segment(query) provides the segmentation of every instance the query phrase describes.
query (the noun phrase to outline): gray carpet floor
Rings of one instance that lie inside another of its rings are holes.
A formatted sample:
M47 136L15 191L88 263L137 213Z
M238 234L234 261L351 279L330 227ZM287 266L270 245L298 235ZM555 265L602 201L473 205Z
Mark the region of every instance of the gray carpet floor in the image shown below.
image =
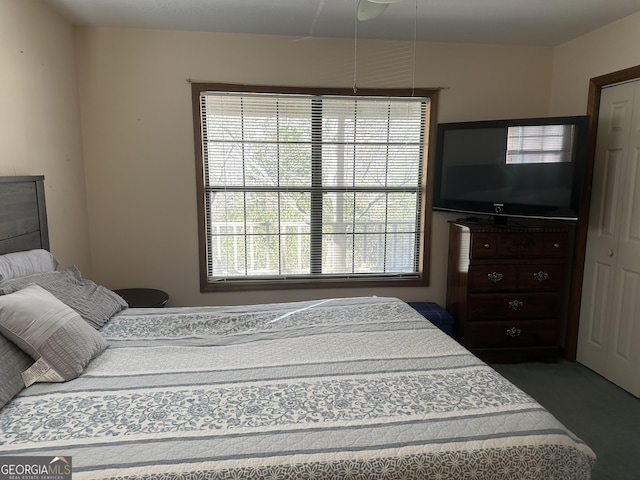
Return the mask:
M582 365L577 363L562 361L558 363L491 364L493 368L539 402L567 427L588 444L595 452L598 458L592 480L640 480L640 400Z

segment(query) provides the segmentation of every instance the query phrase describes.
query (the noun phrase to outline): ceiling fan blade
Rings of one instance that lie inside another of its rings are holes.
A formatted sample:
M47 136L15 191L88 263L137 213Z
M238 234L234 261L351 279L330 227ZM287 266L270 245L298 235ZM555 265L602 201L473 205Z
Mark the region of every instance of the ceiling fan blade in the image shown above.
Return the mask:
M373 19L379 16L386 10L390 3L382 3L376 2L369 0L359 0L357 10L357 17L359 21L364 21Z

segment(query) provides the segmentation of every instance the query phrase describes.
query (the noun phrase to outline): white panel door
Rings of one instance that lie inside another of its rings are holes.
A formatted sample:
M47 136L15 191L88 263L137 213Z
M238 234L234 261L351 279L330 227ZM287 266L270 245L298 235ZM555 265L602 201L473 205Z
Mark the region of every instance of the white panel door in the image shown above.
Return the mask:
M640 80L603 89L601 97L591 205L584 273L577 360L639 397L640 394Z

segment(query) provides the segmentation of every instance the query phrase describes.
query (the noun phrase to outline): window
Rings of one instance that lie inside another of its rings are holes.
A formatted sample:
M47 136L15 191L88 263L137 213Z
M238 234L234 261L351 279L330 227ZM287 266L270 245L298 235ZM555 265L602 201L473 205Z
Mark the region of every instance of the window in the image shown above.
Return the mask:
M571 148L574 138L575 125L527 125L508 127L506 164L527 163L548 163L571 162L572 156Z
M426 163L435 91L406 92L402 91L360 92L356 95L351 91L254 88L224 85L192 84L198 179L201 278L202 290L296 286L344 285L361 286L363 282L393 283L401 280L426 283L429 197L426 193Z

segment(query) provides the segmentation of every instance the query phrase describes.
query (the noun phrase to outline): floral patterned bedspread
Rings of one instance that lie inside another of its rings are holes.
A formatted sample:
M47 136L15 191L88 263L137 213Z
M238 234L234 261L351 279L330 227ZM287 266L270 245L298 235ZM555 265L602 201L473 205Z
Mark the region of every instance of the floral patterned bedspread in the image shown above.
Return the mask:
M0 412L0 455L43 455L72 456L74 479L407 479L589 479L595 456L591 450L532 399L500 376L398 299L371 297L235 307L198 307L163 309L128 309L116 315L101 329L111 346L92 362L81 377L63 384L37 384L25 390Z

